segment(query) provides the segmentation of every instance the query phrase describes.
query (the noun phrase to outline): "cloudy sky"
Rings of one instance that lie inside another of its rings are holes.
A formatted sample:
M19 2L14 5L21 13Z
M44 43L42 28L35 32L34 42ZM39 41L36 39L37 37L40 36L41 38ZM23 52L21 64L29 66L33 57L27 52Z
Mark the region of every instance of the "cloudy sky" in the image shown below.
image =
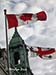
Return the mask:
M52 47L56 48L56 0L0 0L0 47L5 47L5 20L4 13L4 9L7 9L7 13L17 13L17 14L25 12L30 12L35 13L40 11L43 10L46 12L48 18L47 21L43 22L41 22L39 21L27 26L28 25L20 27L17 28L19 33L23 39L24 39L26 44L31 45L37 46L48 47ZM32 71L34 74L35 75L56 75L56 60L43 60L38 57L32 57L34 58L29 58L30 64L30 68L31 66ZM10 42L10 38L11 39L14 32L14 28L10 28L12 29L8 30L8 38Z
M56 21L55 23L56 17L55 18L56 14L56 8L55 10L56 6L56 0L40 0L42 1L38 0L15 0L17 1L13 0L0 0L0 37L1 35L0 40L0 45L1 47L5 47L5 24L4 20L5 22L4 18L5 20L4 13L4 9L7 9L7 13L17 13L17 14L25 12L30 12L35 13L40 11L43 10L46 12L47 16L47 20L44 22L38 21L32 24L33 25L28 25L27 27L27 25L22 27L18 27L18 30L23 39L25 40L26 44L31 45L39 46L46 47L52 47L56 48L56 34L55 36L56 32ZM9 40L10 40L14 32L14 28L13 28L9 30L8 29ZM32 41L29 40L33 39L32 40Z

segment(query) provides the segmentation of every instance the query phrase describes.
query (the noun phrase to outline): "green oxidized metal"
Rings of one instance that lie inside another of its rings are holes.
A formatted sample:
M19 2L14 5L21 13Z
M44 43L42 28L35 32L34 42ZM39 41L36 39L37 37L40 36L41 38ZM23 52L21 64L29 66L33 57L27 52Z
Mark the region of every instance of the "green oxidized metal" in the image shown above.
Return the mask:
M28 51L24 42L21 37L17 31L16 27L15 30L15 31L11 40L10 39L9 48L9 54L10 56L9 57L12 70L11 69L11 74L14 75L33 75L33 73L32 73L29 65L28 56Z

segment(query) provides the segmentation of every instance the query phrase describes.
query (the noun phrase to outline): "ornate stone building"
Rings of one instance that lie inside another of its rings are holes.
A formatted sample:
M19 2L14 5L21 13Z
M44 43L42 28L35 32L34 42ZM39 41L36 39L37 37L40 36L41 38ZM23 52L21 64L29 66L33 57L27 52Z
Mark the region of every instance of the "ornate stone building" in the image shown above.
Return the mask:
M15 30L15 31L11 40L10 39L9 48L9 57L11 70L11 74L14 75L33 75L33 74L30 68L28 58L28 51L26 45L25 44L23 39L22 41L22 39L17 31L16 27Z
M7 50L5 49L0 49L0 74L3 75L8 75L8 63L7 65L8 59L9 59L10 63L9 61L10 67L10 75L33 75L33 74L30 68L28 58L28 50L24 42L24 40L22 40L22 39L17 31L16 27L15 30L15 31L13 35L11 41L10 39L9 48L9 57L7 55Z

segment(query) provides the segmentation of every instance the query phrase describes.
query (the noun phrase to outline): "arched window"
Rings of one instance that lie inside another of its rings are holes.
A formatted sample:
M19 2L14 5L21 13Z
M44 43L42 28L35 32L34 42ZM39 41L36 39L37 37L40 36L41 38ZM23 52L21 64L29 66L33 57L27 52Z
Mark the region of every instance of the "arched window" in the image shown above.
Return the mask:
M17 63L18 65L18 61L20 61L20 57L19 52L15 52L14 55L15 66Z

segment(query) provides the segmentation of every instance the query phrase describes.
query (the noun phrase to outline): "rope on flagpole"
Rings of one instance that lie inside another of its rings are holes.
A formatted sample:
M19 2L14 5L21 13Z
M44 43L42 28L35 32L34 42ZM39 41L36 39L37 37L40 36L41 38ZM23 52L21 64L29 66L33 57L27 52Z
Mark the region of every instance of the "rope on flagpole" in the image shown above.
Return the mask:
M7 13L6 9L4 9L5 21L5 29L6 41L6 46L8 59L7 60L8 72L9 75L11 75L11 73L9 69L10 69L10 64L9 53L9 49L8 40L8 36L7 32L8 34L7 30L7 26L6 15L6 11Z

